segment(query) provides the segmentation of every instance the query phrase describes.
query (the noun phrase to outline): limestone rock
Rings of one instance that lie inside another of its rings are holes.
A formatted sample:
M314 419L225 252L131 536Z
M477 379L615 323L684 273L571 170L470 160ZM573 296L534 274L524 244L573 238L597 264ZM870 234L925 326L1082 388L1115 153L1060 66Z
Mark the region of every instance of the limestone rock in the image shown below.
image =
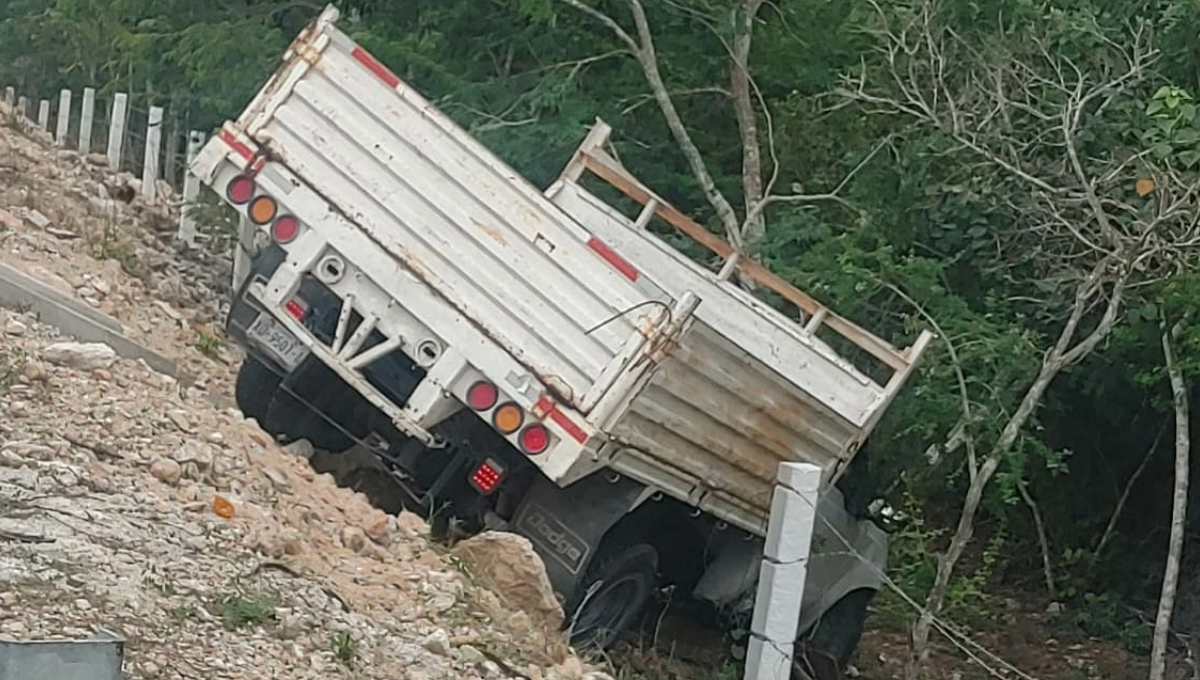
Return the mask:
M51 363L84 371L91 371L112 366L116 358L116 352L105 343L90 343L62 342L47 346L42 352L42 356Z
M560 628L564 617L562 609L553 592L544 564L527 538L514 534L502 532L485 532L459 543L452 552L470 565L473 573L481 583L497 594L510 606L524 611L536 622L552 628Z
M437 629L432 633L425 637L421 642L421 646L427 650L441 656L449 656L452 651L449 635L444 629Z
M154 477L165 483L172 484L178 483L182 476L182 466L177 462L168 458L157 458L151 463L150 472Z

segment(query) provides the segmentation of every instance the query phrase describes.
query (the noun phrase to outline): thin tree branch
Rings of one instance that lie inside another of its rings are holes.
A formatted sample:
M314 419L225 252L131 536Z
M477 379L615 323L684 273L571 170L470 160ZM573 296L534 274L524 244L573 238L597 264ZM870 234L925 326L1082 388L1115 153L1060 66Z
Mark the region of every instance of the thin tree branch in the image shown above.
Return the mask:
M832 191L816 194L805 194L799 193L787 195L768 195L754 207L747 218L748 220L762 213L769 206L779 203L792 204L828 201L836 202L851 210L858 212L856 207L840 195L859 172L884 148L890 144L892 138L890 135L877 142L872 149L851 171L847 173Z
M611 30L618 39L628 47L630 51L636 54L640 51L640 46L615 20L602 12L586 4L580 0L559 0L593 18L601 23Z
M1017 485L1019 493L1026 504L1030 509L1033 519L1041 553L1045 583L1050 599L1057 599L1057 594L1048 539L1044 523L1039 507L1028 491L1026 482L1022 479Z
M1105 528L1092 553L1089 568L1089 573L1093 570L1103 552L1114 535L1117 524L1133 488L1157 450L1166 429L1165 422L1156 435L1154 440L1136 469L1126 482Z

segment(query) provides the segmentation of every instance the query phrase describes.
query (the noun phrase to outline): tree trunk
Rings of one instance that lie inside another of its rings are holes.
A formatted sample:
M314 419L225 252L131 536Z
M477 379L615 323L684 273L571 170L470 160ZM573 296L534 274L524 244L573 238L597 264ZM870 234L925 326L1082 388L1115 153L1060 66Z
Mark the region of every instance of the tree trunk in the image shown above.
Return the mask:
M1125 277L1116 280L1109 294L1104 315L1089 334L1072 346L1080 322L1099 288L1099 277L1104 267L1098 266L1089 276L1078 284L1074 306L1054 346L1044 358L1039 372L970 483L956 530L946 551L939 559L935 579L918 619L913 623L910 640L910 658L905 670L906 680L917 680L929 654L928 644L933 622L941 610L956 564L973 536L975 516L982 501L984 491L1003 459L1008 455L1023 429L1039 406L1048 387L1064 368L1086 357L1114 328L1123 298Z
M929 653L928 644L933 621L940 611L956 565L973 536L975 516L982 501L984 491L1000 464L1015 442L1019 433L1039 405L1046 390L1063 366L1059 361L1045 363L996 443L971 481L955 532L945 553L939 557L935 579L920 615L913 625L910 642L911 656L906 668L906 679L917 680Z
M763 178L757 117L752 90L749 62L755 18L763 0L746 0L743 4L733 11L736 30L731 49L732 53L730 75L735 115L742 141L743 160L742 175L746 219L742 228L741 235L745 244L751 245L761 240L765 235L765 218L761 211L755 211L755 206L763 200Z
M1183 550L1188 494L1190 446L1189 418L1190 411L1187 387L1181 370L1176 363L1173 347L1174 337L1178 331L1178 325L1168 328L1164 325L1161 339L1165 362L1173 397L1175 428L1175 478L1172 513L1168 552L1155 624L1149 676L1150 680L1164 680L1165 673L1168 635L1174 606L1181 557Z

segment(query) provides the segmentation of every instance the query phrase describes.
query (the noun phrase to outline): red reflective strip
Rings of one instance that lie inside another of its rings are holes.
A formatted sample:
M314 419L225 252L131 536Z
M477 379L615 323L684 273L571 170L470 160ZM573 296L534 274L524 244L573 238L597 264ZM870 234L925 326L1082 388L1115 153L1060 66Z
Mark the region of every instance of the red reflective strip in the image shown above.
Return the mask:
M219 133L219 137L239 155L248 160L254 157L254 153L247 145L243 143L231 132L226 129L222 128Z
M372 55L361 47L356 46L352 53L353 57L361 63L376 76L393 88L397 87L401 83L400 79Z
M585 443L588 438L587 433L577 425L565 414L561 412L556 404L543 394L538 400L535 406L536 411L548 414L553 421L579 443Z
M588 246L619 272L632 281L637 281L639 277L639 271L632 265L613 250L608 245L594 237L588 241Z

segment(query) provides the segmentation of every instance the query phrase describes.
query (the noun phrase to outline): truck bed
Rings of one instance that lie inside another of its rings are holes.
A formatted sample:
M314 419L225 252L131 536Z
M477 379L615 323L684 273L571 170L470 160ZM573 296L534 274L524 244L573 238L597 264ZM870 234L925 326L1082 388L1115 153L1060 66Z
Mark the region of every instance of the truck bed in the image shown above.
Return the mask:
M764 530L777 463L801 460L819 464L832 482L858 449L919 359L928 335L903 352L840 317L740 255L650 191L598 148L607 126L597 126L555 186L542 193L334 26L338 13L331 7L292 44L279 70L232 127L232 138L243 135L310 189L396 264L392 273L375 266L362 268L379 288L399 290L387 280L403 270L525 368L557 399L570 419L586 423L588 436L564 442L565 449L534 461L550 479L564 486L607 465L756 533ZM701 267L583 188L577 180L589 170L729 260L723 276ZM785 317L727 279L737 269L797 303L808 315L807 325ZM892 377L878 382L816 336L824 325L884 363ZM455 347L464 361L485 374L489 371L482 349ZM436 332L449 321L423 317L421 322ZM486 376L501 385L511 374Z
M612 130L599 120L573 162L545 193L559 206L624 255L670 298L690 291L705 301L696 308L692 324L632 401L607 427L616 444L611 464L643 478L660 478L667 469L680 484L675 493L721 515L764 519L779 462L800 460L823 468L826 483L836 481L913 371L932 335L923 331L911 348L899 351L753 264L734 255L731 247L685 218L599 148ZM703 243L725 258L725 273L710 271L677 251L648 229L651 216L699 237ZM728 278L745 261L751 265L741 272L796 304L808 320L803 324L768 306ZM643 205L642 215L628 217L584 187L582 177L587 170ZM859 351L858 362L870 365L861 370L817 335L825 329ZM889 376L882 383L868 374Z

